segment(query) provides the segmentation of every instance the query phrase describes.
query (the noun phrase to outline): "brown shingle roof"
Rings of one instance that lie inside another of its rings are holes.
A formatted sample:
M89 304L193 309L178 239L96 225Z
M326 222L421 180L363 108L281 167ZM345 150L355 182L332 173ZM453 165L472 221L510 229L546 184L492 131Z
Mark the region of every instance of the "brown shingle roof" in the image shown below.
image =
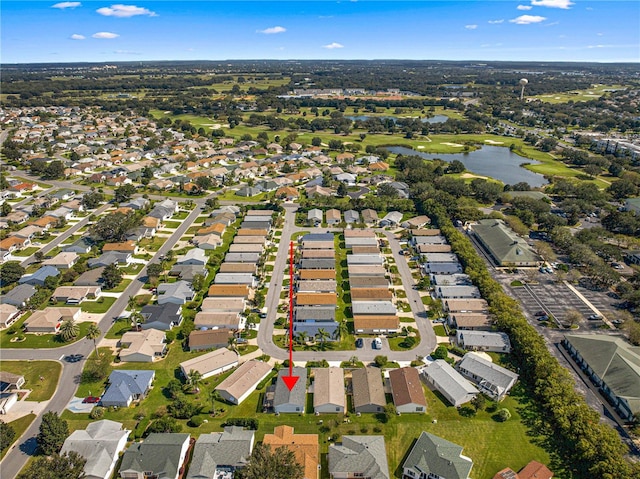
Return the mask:
M336 275L336 271L332 269L324 270L319 269L315 270L305 269L307 270L300 270L300 279L303 280L326 279L335 279Z
M389 290L381 288L355 288L351 289L351 293L352 301L361 300L374 300L378 299L383 300L392 300L392 294Z
M240 236L262 236L266 237L268 233L267 230L263 229L256 229L242 228L238 230L237 235Z
M294 452L297 462L304 466L304 479L317 479L319 476L319 460L320 462L318 434L294 434L294 428L286 425L276 426L273 434L265 434L263 441L265 445L271 446L272 450L276 449L283 446Z
M382 330L393 330L399 328L399 321L398 317L394 315L384 316L383 315L377 316L369 315L371 316L354 316L354 328L356 331L361 330L377 329Z
M337 298L335 293L298 293L296 297L296 305L337 305Z
M408 404L418 404L426 407L426 400L418 372L414 367L405 367L404 368L394 369L389 372L389 377L392 389L393 400L396 407Z
M215 284L210 286L208 293L208 296L213 297L217 296L224 297L248 297L249 291L249 287L246 285L223 285Z
M216 330L204 330L192 331L189 335L188 343L190 348L200 347L212 345L228 345L228 340L231 334L231 331L227 329L218 329Z

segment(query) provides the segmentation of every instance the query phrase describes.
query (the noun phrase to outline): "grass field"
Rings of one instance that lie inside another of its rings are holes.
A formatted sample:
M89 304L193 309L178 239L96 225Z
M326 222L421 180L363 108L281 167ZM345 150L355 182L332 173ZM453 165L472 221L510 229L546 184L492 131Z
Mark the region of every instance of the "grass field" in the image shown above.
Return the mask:
M245 197L236 195L234 190L227 190L221 195L217 196L218 200L223 201L235 201L252 202L256 202L256 203L264 201L267 197L267 193L261 193L257 195L249 197Z
M131 279L123 279L115 288L109 289L103 289L104 292L116 292L114 293L122 292L127 288L132 281ZM108 298L103 298L106 299Z
M36 414L29 414L14 421L7 423L12 427L15 432L15 440L17 440L26 430L36 417ZM8 448L0 452L0 461L9 449Z
M627 87L620 85L612 85L594 84L590 89L580 90L576 90L568 92L539 95L533 97L545 102L552 103L566 103L570 101L581 102L597 99L608 94L607 90L622 89L626 89Z
M24 341L11 342L11 339L17 336L17 333L13 334L8 330L0 331L0 348L56 348L69 345L76 341L69 342L65 342L56 334L46 334L24 333ZM89 326L93 322L82 322L77 324L80 328L77 340L81 340L86 334ZM23 323L19 321L15 324L19 326Z
M116 298L112 297L102 297L101 300L93 301L83 301L80 306L83 312L92 313L105 313L111 306L115 302Z
M28 247L30 248L23 249L12 253L13 256L24 257L29 257L41 249L38 247Z
M62 368L60 363L53 361L2 361L0 364L0 371L22 375L25 379L25 383L22 389L30 389L31 391L27 399L30 401L43 401L51 399L56 389L58 381Z

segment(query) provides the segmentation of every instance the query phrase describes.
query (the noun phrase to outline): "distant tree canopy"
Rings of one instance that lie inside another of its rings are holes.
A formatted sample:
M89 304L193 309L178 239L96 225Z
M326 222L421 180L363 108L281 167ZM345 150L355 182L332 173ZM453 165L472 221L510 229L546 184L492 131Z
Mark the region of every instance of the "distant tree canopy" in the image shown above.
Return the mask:
M89 229L91 235L107 242L117 242L124 241L128 232L141 224L142 218L134 212L130 212L126 214L119 212L112 214L104 215L94 224Z

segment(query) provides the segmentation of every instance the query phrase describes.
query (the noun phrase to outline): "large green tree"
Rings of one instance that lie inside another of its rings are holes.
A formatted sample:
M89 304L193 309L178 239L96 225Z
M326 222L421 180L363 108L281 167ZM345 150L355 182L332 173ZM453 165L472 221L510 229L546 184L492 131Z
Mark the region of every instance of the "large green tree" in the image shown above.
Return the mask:
M283 446L273 450L268 446L260 443L254 447L249 464L246 468L240 470L238 475L240 479L302 479L304 472L303 466L297 462L293 451Z
M38 457L24 470L16 477L19 479L81 479L85 478L84 467L87 460L72 450L71 452L62 455L54 454L50 457Z
M37 438L38 445L43 454L50 455L58 453L69 434L69 430L67 421L60 418L56 412L50 411L44 414L42 420Z
M7 448L12 444L16 434L15 431L11 425L4 422L5 421L0 421L0 451L4 451Z
M121 203L130 200L136 192L136 187L131 184L126 184L114 190L115 196L114 194L114 199L117 203Z
M141 218L134 213L124 214L120 212L103 216L94 224L90 228L90 233L95 237L108 242L117 242L125 240L127 233L134 228L141 224Z
M105 289L111 289L116 287L122 280L123 275L122 273L115 264L111 264L106 266L101 276L102 280L103 280Z
M24 275L25 269L17 262L11 261L0 265L0 286L6 286L16 282Z

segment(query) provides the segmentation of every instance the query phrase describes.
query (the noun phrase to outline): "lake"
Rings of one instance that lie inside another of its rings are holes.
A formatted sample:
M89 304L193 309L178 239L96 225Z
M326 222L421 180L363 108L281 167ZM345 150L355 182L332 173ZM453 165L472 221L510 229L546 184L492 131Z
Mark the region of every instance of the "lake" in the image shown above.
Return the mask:
M353 121L366 121L373 118L377 118L383 121L387 119L391 119L395 122L399 119L398 117L388 116L382 116L380 117L364 115L358 116L346 116L344 117ZM423 118L419 120L423 123L428 123L433 124L438 123L442 123L446 122L449 118L444 115L436 115L429 118Z
M410 155L416 155L429 160L438 159L449 162L456 160L462 161L468 171L484 176L491 177L511 185L520 182L526 182L533 187L543 186L548 183L544 176L530 171L519 165L525 163L540 164L540 162L519 156L505 147L489 146L485 145L478 149L467 153L444 154L440 153L426 153L404 147L387 147L386 149L395 154Z

